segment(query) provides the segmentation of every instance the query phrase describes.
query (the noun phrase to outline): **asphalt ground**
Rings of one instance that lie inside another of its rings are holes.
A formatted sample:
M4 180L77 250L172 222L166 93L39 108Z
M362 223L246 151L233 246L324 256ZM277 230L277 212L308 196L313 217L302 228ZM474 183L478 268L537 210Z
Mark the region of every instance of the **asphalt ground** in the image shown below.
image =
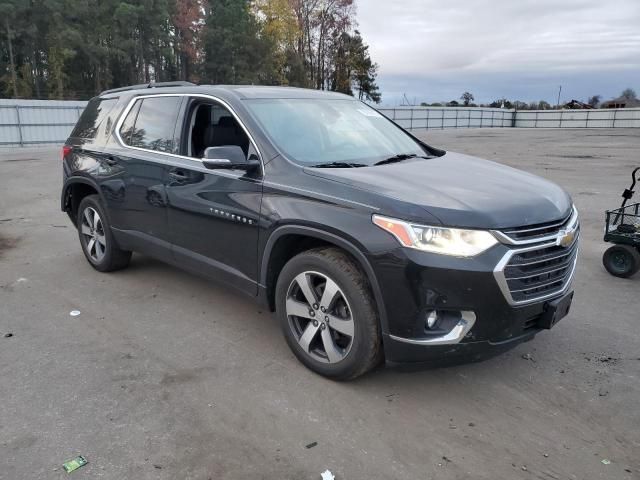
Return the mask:
M640 276L625 280L612 277L602 268L604 209L618 206L632 167L640 164L640 129L592 130L477 129L417 132L434 145L499 161L549 178L569 190L581 214L582 240L572 313L551 330L499 357L480 363L408 373L383 368L349 384L329 381L306 370L289 351L273 315L234 291L136 253L129 269L105 275L92 269L82 255L75 230L59 207L61 172L59 148L0 149L0 479L318 479L329 468L338 479L640 479ZM82 454L90 463L67 475L61 463Z

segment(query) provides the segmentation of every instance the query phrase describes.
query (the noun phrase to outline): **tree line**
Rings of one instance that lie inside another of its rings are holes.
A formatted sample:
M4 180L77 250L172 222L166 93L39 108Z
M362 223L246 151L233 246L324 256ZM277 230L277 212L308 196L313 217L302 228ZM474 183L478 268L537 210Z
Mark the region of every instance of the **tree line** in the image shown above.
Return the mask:
M558 105L552 105L548 102L544 100L529 102L525 102L517 100L512 101L506 98L497 99L490 103L476 104L472 93L465 91L460 98L461 102L454 100L447 102L440 102L430 103L422 102L419 106L450 107L456 107L460 106L471 107L501 108L523 110L548 110L566 108L577 108L572 105L577 102L576 100ZM588 98L583 105L587 105L593 108L598 108L602 103L602 95L595 95ZM620 99L637 100L637 93L631 88L627 88L621 92Z
M379 103L382 97L376 84L378 66L371 58L368 47L357 28L355 0L0 0L0 81L0 96L13 98L86 99L106 89L141 83L187 80L195 83L285 85L336 91L354 95L363 100Z

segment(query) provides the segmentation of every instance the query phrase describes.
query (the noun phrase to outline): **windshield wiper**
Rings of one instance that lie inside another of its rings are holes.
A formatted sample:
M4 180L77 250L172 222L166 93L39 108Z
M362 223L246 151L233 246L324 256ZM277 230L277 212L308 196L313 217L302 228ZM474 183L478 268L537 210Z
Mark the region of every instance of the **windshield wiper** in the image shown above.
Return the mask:
M375 165L381 165L400 162L406 160L414 158L418 158L418 157L418 155L414 154L398 154L396 155L380 161L374 164ZM427 158L425 157L419 157L420 158Z
M313 165L310 167L317 168L351 168L364 167L368 165L358 163L340 162L328 162L330 163L325 163Z

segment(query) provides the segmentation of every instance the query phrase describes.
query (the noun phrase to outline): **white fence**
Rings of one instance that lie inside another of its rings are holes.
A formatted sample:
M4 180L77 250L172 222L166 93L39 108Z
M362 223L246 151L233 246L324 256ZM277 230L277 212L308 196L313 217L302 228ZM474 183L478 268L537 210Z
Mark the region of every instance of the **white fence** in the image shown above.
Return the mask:
M513 127L514 110L487 108L447 107L397 107L395 108L383 108L377 109L383 114L394 121L407 130L424 129L465 128L506 127Z
M458 107L398 107L394 108L379 108L380 112L397 122L402 127L409 130L463 128L499 128L516 127L539 128L640 128L640 109L548 110L534 111L505 109ZM87 103L82 101L14 100L0 100L0 146L23 146L53 144L61 144L66 140Z
M582 110L556 110L534 111L518 111L515 115L515 127L546 128L640 128L640 108L632 109L604 109Z
M541 110L537 111L505 109L496 109L461 107L398 107L394 108L382 108L378 110L407 130L431 129L460 128L511 127L536 128L640 128L640 108L628 109L559 110Z
M0 104L0 146L34 146L48 144L62 144L69 135L87 103L83 101L22 100L11 100L1 99Z

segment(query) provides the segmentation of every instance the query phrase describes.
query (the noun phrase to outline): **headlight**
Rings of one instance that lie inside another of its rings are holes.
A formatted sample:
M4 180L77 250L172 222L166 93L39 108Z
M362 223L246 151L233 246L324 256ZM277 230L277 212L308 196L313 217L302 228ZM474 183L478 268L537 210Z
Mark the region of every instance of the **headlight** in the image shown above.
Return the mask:
M414 225L401 220L374 215L372 216L373 223L395 236L403 246L428 252L461 257L473 257L487 250L498 243L497 239L488 231L478 230L471 230L430 226Z

